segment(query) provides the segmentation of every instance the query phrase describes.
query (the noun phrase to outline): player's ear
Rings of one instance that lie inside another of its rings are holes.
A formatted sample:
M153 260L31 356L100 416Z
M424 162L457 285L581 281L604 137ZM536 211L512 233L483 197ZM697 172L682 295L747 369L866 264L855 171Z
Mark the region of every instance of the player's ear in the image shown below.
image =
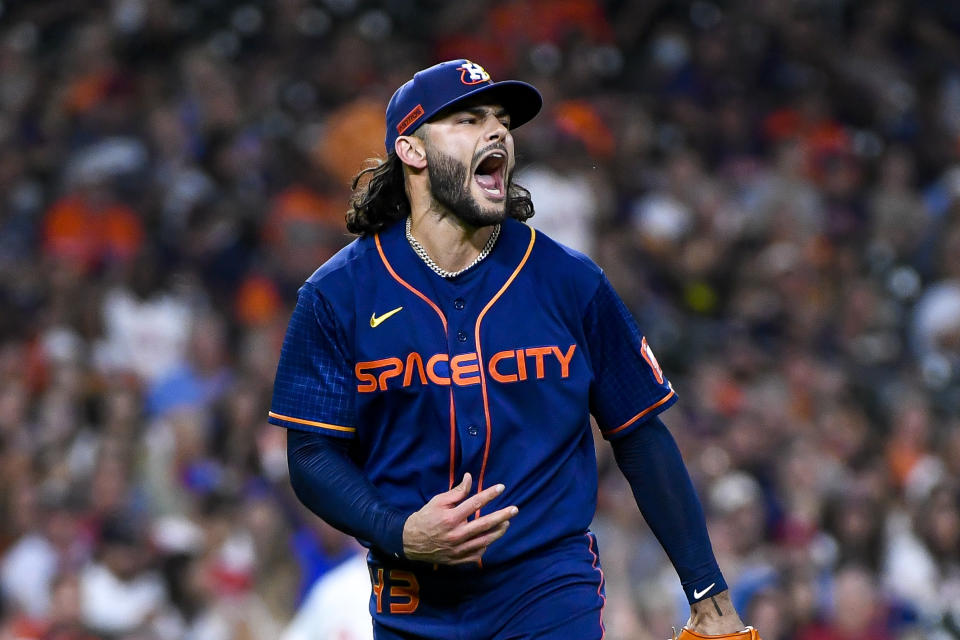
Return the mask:
M405 164L416 169L422 169L426 167L426 154L423 142L419 137L413 136L399 136L395 142L395 152L399 159Z

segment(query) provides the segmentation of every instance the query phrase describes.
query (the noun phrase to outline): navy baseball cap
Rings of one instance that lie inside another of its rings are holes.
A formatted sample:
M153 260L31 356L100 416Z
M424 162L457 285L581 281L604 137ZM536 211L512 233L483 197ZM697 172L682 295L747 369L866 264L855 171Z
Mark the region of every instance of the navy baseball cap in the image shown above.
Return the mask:
M395 92L386 108L386 129L385 146L388 154L393 152L397 137L410 134L422 124L441 111L464 99L481 94L488 95L491 100L502 105L510 115L510 128L516 128L532 119L541 109L542 97L538 90L528 83L512 80L493 82L489 75L481 66L466 59L460 59L441 63L418 72Z

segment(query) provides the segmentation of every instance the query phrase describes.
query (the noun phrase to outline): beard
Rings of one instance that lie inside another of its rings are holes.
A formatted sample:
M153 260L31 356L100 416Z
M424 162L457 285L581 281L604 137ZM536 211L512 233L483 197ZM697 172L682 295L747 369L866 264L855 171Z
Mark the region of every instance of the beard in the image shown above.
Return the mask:
M502 203L485 206L471 193L471 183L468 179L468 167L454 158L427 146L427 155L431 194L434 200L451 212L464 224L476 228L502 223L510 209L512 200L511 187L511 176L504 175L504 185L506 196Z

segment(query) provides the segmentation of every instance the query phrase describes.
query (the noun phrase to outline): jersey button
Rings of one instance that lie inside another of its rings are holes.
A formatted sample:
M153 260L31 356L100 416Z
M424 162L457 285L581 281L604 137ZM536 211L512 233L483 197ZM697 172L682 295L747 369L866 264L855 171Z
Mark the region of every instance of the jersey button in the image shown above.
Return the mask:
M467 341L468 336L465 332L461 330L462 331L458 331L457 336L458 341L462 343Z
M454 308L457 310L463 310L465 306L465 302L462 298L458 298L454 300Z
M475 425L469 425L467 428L467 433L471 436L477 436L479 433L479 428Z

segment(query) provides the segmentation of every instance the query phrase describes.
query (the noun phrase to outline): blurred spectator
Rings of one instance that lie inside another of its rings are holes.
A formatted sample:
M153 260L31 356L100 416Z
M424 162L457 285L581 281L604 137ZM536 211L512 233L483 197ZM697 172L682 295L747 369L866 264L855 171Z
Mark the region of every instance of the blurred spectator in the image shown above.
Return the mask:
M878 182L870 195L868 204L871 223L871 241L875 248L889 251L902 260L909 260L917 249L923 233L929 223L929 214L925 208L919 194L915 190L915 171L913 156L909 149L893 147L882 160Z
M183 354L185 360L173 365L170 370L146 390L146 408L150 415L162 415L172 410L188 407L200 409L212 407L229 388L232 375L227 358L226 330L219 316L211 314L197 319L192 325L188 344Z
M364 553L357 553L354 557L346 561L315 582L302 606L281 635L280 640L373 640L373 626L369 611L370 577Z
M894 637L888 629L884 616L884 604L871 573L855 565L850 565L839 570L834 580L832 602L823 622L801 628L797 635L798 640L892 640Z
M596 172L597 166L590 158L588 148L591 132L581 130L572 122L570 128L560 135L540 163L534 163L522 169L516 179L519 184L529 190L536 210L545 214L536 217L532 224L557 240L576 250L592 255L595 251L595 226L603 214L601 204L606 194L600 193L604 188L603 179L590 174ZM579 105L579 109L590 110L589 106ZM592 111L592 118L599 118Z
M164 285L165 277L155 255L145 251L138 256L131 268L128 286L115 288L107 293L103 302L102 312L105 333L104 338L95 348L95 358L102 371L115 375L132 374L141 382L151 382L170 373L185 355L193 312L184 297L168 290Z
M824 529L831 537L831 542L835 545L832 561L835 566L843 566L854 564L865 567L877 574L882 567L885 548L885 523L883 519L882 505L868 495L857 495L856 490L836 494L827 506L827 512L824 516Z
M70 504L63 498L51 496L42 498L38 508L39 528L25 533L12 544L4 556L0 565L0 582L7 605L31 619L42 620L55 611L51 604L58 575L80 569L87 558L88 549L82 536L78 519L79 505Z
M302 282L304 273L310 273L342 247L346 240L342 226L340 201L334 201L332 197L326 197L307 187L299 185L292 185L277 194L273 199L263 227L265 243L278 263L279 271L278 275L286 289L297 289Z
M142 247L144 232L142 223L135 212L123 203L117 202L114 194L95 172L92 176L83 175L78 193L67 195L55 202L45 216L43 232L44 252L47 257L64 262L71 268L82 273L108 265L112 262L130 261ZM83 167L82 171L99 171L96 169Z
M910 603L928 623L935 624L951 613L960 597L960 494L953 486L937 485L916 504L911 522L898 519L894 524L892 538L886 551L884 581L889 591Z
M167 595L160 577L149 568L151 558L144 553L145 539L127 515L117 515L102 524L99 539L99 557L81 573L79 587L84 623L92 629L106 635L130 634L149 630L165 606Z

